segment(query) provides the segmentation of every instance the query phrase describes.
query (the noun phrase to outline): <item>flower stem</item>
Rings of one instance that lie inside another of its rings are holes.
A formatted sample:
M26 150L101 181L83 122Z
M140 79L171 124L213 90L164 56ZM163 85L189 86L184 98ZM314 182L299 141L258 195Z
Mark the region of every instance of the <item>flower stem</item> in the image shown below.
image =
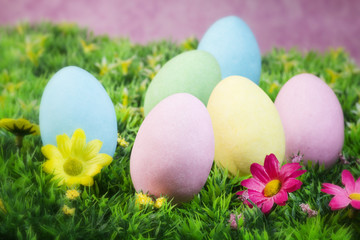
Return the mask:
M19 148L17 149L21 149L23 145L23 136L16 136L16 141L15 139L16 146Z

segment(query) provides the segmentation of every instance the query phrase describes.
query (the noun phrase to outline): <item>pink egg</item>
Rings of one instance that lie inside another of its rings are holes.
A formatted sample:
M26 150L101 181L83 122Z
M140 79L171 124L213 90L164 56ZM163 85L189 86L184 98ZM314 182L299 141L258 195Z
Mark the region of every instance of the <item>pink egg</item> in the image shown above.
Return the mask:
M167 196L174 199L174 203L188 201L202 189L208 177L212 166L214 155L214 136L210 116L206 108L202 102L195 97L186 93L179 93L170 96L164 99L152 109L143 122L139 130L135 140L130 159L130 173L136 191L141 191L157 197L162 196Z
M338 154L341 152L344 141L344 120L341 106L335 94L329 86L321 79L311 74L299 74L290 79L281 89L275 101L284 128L286 141L286 155L287 159L299 152L304 155L305 163L309 160L323 164L328 167L334 164L338 158Z

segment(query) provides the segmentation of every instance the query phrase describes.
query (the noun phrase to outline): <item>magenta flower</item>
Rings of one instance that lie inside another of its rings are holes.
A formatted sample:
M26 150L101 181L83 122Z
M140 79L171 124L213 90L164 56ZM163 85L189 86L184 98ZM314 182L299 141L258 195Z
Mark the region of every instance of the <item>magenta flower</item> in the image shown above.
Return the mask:
M312 210L308 204L301 203L299 206L300 206L303 212L307 213L309 218L312 217L317 216L318 214L318 212L314 210Z
M249 205L251 204L246 200L249 199L261 209L263 213L269 213L274 204L275 203L283 207L288 199L288 193L298 190L302 186L302 181L295 179L307 171L305 170L299 170L302 166L298 163L286 163L280 170L280 166L279 162L274 154L271 154L266 156L263 166L254 162L250 168L253 178L242 180L241 185L247 188L248 199L244 195L244 191L239 192L236 194L247 201L243 202Z
M290 158L290 162L293 163L300 163L303 158L304 155L301 155L300 152L296 155L292 155Z
M234 230L238 229L238 225L237 222L240 218L244 219L244 217L241 213L237 215L237 214L232 213L231 212L230 217L228 221L230 224L231 229L235 229Z
M330 202L329 205L331 208L331 210L336 210L344 208L348 206L349 204L356 209L360 209L360 176L355 183L355 181L351 173L347 170L343 170L341 177L342 177L342 183L346 188L340 188L342 187L329 183L323 183L323 188L321 191L328 194L335 195Z
M240 196L237 198L240 199L242 202L243 200L243 203L248 205L251 209L253 207L251 203L247 200L249 200L249 197L248 190L242 190L244 191L240 191L235 194Z

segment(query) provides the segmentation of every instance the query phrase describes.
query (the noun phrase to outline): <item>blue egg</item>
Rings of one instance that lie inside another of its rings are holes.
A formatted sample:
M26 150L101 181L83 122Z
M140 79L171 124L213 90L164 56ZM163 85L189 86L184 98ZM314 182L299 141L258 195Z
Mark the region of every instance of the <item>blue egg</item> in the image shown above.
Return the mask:
M96 139L102 140L103 144L100 153L105 153L111 156L114 155L117 143L117 124L114 106L106 91L98 80L88 72L78 67L70 66L62 69L55 74L48 83L43 93L40 106L40 115L39 117L41 137L44 145L48 144L57 145L55 136L66 133L70 138L75 130L79 128L84 129L86 136L86 142Z
M261 69L261 54L255 37L251 30L245 22L236 16L229 16L220 19L213 24L207 31L201 40L198 46L198 50L203 50L212 54L218 62L220 66L223 79L229 76L235 75L239 75L250 79L257 84L259 84Z

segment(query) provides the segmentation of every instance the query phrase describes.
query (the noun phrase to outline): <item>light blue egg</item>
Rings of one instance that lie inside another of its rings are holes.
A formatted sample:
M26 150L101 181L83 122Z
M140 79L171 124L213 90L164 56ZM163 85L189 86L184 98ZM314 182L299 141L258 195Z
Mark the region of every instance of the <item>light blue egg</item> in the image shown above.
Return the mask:
M215 57L221 67L222 79L234 75L239 75L250 79L257 84L259 83L261 71L261 54L255 37L248 25L241 19L235 16L229 16L220 19L213 24L207 31L201 40L197 49L206 51L210 53Z
M57 145L55 136L66 133L70 138L75 130L79 128L84 129L86 136L86 142L96 139L102 140L103 144L100 152L113 156L117 143L117 122L114 107L112 102L102 85L96 78L86 71L78 67L70 66L62 69L55 74L48 83L43 93L40 106L40 115L39 117L41 136L44 145L48 144Z

